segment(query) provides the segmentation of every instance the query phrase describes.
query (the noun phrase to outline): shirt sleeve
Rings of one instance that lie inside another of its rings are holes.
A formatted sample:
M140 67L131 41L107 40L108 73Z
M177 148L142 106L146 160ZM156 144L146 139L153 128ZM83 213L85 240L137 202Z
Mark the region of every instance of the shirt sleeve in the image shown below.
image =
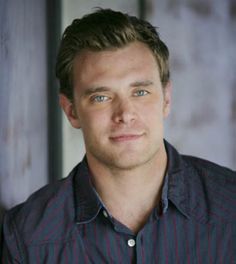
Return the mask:
M0 263L5 264L21 264L25 263L22 260L20 255L19 244L17 237L17 231L14 225L10 220L8 215L7 214L4 216L3 223L1 228L0 247Z

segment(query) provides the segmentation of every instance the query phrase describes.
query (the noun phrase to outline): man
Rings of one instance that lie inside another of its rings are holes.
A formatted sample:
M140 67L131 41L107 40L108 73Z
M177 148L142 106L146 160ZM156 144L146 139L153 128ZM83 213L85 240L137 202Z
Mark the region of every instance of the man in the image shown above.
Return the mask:
M168 49L152 25L135 17L110 10L99 10L80 19L76 19L64 32L57 60L57 76L60 81L60 104L73 127L83 131L86 153L84 160L75 167L67 178L53 185L48 185L34 194L24 203L14 208L6 214L4 224L3 263L232 263L236 263L236 176L235 172L204 160L180 155L168 142L164 141L163 122L170 112L171 94L171 86L169 78Z

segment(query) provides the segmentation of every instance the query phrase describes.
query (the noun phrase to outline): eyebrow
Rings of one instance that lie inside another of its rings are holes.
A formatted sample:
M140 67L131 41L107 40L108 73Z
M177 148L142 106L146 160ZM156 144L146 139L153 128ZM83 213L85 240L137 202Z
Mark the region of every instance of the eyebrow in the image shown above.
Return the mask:
M88 96L95 93L110 91L111 90L107 87L91 87L87 89L86 88L86 92L85 90L83 96Z
M143 81L137 81L130 84L131 87L144 87L149 86L153 84L153 82L149 80L145 80Z

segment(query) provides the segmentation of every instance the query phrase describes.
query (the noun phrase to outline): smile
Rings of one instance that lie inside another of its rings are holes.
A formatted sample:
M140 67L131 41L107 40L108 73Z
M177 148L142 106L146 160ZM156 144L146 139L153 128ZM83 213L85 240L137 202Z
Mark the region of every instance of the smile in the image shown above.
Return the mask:
M113 136L115 137L110 137L111 140L115 142L122 142L133 141L138 139L142 137L144 135L140 134L136 135L137 134L122 134L124 135Z

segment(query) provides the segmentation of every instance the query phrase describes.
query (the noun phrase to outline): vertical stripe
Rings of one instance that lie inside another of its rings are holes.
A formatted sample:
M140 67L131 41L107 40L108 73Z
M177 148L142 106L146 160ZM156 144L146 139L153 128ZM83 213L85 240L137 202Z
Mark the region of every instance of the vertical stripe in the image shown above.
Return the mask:
M85 244L84 242L84 247L86 247L87 243L88 244L87 242L89 238L87 235L87 224L84 224L83 227L84 235L83 233L84 239L86 242ZM90 250L88 249L90 248L85 248L85 253L84 251L85 264L89 263L89 254L91 254Z
M109 263L112 263L111 251L110 244L109 235L110 231L109 233L108 230L105 232L105 236L106 250L108 255Z
M140 239L141 244L140 242L141 246L141 251L142 259L142 263L145 264L145 254L144 247L143 234Z
M167 213L161 217L162 221L163 221L164 237L164 251L165 259L165 263L168 264L168 254L167 239L167 232L166 227L167 229L166 219L166 215Z
M183 226L182 226L184 231L185 237L186 253L187 263L190 264L191 264L190 259L191 261L190 254L190 250L189 252L190 245L189 236L188 223L185 222L187 221L183 221Z
M97 231L97 227L98 223L96 222L95 221L93 227L94 225L94 231L95 237L94 238L96 247L95 245L95 247L96 249L101 247L101 241L99 239L99 234L100 236L99 229Z
M174 234L175 251L176 263L178 264L179 262L178 246L177 230L176 223L176 217L173 213L173 217L172 221L173 219Z
M94 240L97 241L97 228L96 221L93 225L93 230ZM97 243L96 242L96 244L97 244Z
M197 222L195 226L196 238L196 246L197 262L199 264L201 264L201 260L200 247L199 231L199 227Z
M40 255L40 247L35 247L35 249L36 253L35 251L36 261L37 261L36 264L40 264L41 260Z
M133 248L129 248L131 247L126 246L128 250L129 260L130 263L132 264L133 262L134 257L135 259L138 258L134 255L133 251L134 252L135 249ZM136 251L135 253L136 254Z
M230 233L229 231L230 235L229 248L230 249L229 252L230 258L230 262L231 264L235 263L234 258L233 260L234 256L235 255L236 255L233 249L234 244L235 245L232 238L233 236L232 226L230 226Z
M209 264L210 264L214 263L212 261L211 246L211 226L209 223L207 226L207 235L208 249L208 254Z
M122 258L120 248L120 238L117 232L116 232L115 236L116 244L117 253L118 259L118 263L122 264L123 260L122 262Z
M65 264L69 264L68 257L67 248L69 247L68 244L66 244L64 250L64 252Z
M217 245L217 251L216 253L218 257L216 258L218 259L220 264L223 264L222 260L221 247L221 243L222 239L219 228L219 225L217 225L216 227L217 237L216 235L217 239L216 241Z
M158 254L157 245L158 231L157 224L158 226L158 221L154 221L153 227L154 225L152 234L153 236L153 249L155 264L159 263L158 262Z
M85 264L89 264L89 259L87 254L85 254ZM86 250L86 252L87 252L87 251Z
M58 247L57 243L53 245L52 244L52 248L54 255L52 260L54 261L52 262L59 262L60 258L60 257L62 254L62 248L60 251L59 245Z
M81 240L81 244L82 244L80 248L84 248L84 243L83 245L80 237L80 234L77 233L77 235L76 233L77 239L73 241L72 246L72 258L75 263L79 263L79 259L78 258L80 250L79 249L78 245ZM77 229L78 231L78 226Z

